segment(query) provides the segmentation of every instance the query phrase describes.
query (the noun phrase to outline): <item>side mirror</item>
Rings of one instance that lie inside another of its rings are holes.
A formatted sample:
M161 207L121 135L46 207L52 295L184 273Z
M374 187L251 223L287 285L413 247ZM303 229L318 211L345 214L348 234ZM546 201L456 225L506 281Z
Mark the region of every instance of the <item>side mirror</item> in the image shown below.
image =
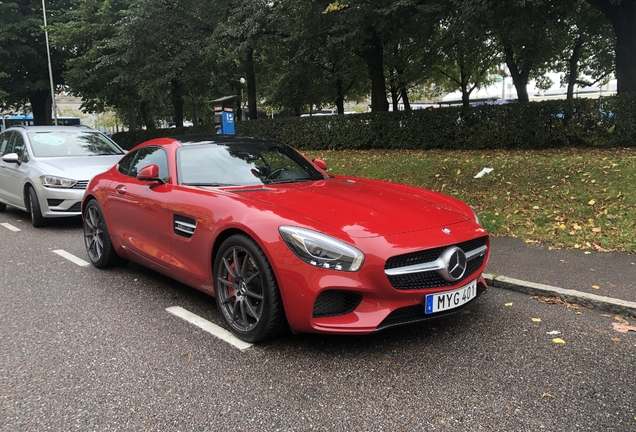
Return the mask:
M9 163L15 163L19 164L20 163L18 155L15 153L8 153L10 154L3 155L2 158L3 161Z
M143 181L156 182L160 184L166 183L159 177L159 167L155 164L151 164L140 169L137 175L137 180Z
M325 161L321 159L317 158L315 159L313 159L312 162L319 168L324 171L328 170L327 169L327 165Z

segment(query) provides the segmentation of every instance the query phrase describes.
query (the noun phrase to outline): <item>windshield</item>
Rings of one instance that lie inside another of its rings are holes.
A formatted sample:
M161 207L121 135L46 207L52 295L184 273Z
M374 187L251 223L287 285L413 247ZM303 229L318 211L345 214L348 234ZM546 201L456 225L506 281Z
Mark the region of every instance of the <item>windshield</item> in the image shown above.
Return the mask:
M78 130L79 131L30 132L29 136L34 156L39 157L57 157L76 156L99 155L120 155L124 153L115 143L109 140L106 136L99 132Z
M186 185L210 186L253 185L318 180L325 179L324 175L296 151L285 145L271 142L251 143L209 144L188 145L178 149L177 162L179 183Z

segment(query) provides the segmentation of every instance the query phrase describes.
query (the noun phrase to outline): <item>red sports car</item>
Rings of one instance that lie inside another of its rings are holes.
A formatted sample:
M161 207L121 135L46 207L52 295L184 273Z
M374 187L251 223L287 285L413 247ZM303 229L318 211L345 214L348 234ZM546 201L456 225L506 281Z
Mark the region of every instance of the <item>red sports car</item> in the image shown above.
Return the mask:
M212 295L227 326L240 339L252 342L275 336L287 326L294 332L366 334L393 326L434 318L460 310L488 288L481 274L489 259L489 238L472 209L457 199L419 188L385 182L327 174L324 160L311 161L287 145L260 139L218 135L155 139L136 146L116 166L90 180L82 204L86 250L92 263L101 269L129 259Z

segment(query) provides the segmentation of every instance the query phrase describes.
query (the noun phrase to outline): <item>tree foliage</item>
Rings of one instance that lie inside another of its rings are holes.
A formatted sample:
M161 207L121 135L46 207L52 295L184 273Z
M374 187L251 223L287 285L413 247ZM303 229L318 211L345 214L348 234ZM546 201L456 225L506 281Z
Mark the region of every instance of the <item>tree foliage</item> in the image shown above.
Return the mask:
M528 101L527 85L532 78L545 83L547 71L561 71L570 90L604 79L615 69L620 91L636 91L635 65L636 35L636 0L526 0L518 3L489 0L219 0L200 2L189 0L58 0L49 2L51 44L55 84L82 98L87 111L100 112L111 108L125 118L131 130L139 125L152 129L162 120L173 120L179 127L185 118L211 120L211 100L236 94L237 108L247 105L250 119L258 119L258 108L295 115L330 105L343 114L346 101L370 99L373 111L383 111L410 107L411 99L431 89L462 92L463 105L468 105L472 92L490 83L504 66L512 78L520 101ZM28 103L41 119L47 105L48 80L40 0L15 0L0 2L0 100L5 108L21 107Z

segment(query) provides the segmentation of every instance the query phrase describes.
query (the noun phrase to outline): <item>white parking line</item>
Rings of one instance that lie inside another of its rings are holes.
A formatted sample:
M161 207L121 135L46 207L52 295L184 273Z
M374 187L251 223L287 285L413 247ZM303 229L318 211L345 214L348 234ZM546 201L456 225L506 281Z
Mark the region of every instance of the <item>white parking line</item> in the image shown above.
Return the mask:
M87 262L63 250L54 250L51 252L53 252L59 255L80 266L88 266L91 264Z
M12 231L17 232L21 231L22 230L8 223L1 223L0 225L1 225L6 228Z
M245 342L237 338L228 331L178 306L166 308L166 311L185 320L209 333L241 350L245 350L254 345L246 342Z

